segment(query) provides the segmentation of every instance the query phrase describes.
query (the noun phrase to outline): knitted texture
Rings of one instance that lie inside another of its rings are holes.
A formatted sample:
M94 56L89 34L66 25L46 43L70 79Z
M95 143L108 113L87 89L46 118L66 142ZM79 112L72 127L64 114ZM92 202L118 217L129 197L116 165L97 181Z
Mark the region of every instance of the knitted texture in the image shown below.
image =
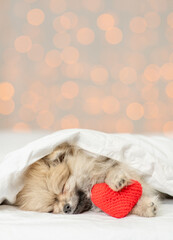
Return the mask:
M122 218L126 216L132 209L138 201L142 194L142 187L140 183L136 181L132 180L132 184L125 187L121 190L117 192L112 190L106 183L95 184L93 187L91 191L91 199L94 204L104 212L115 218Z

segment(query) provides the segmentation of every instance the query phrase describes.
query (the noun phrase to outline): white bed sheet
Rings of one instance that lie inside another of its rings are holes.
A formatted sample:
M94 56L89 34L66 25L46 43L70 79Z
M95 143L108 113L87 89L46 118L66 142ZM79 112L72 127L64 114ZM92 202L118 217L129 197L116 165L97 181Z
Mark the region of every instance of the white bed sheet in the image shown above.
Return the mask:
M154 218L145 218L133 215L130 215L122 219L115 219L103 213L96 213L90 212L77 215L60 215L45 213L27 212L18 210L14 207L4 205L0 206L0 240L68 240L72 239L77 240L116 240L114 239L123 240L173 240L173 200L166 200L161 207L158 216Z
M93 240L97 239L112 240L118 239L119 240L141 240L145 239L150 240L173 240L173 200L165 200L161 206L157 217L153 218L145 218L133 215L130 215L122 219L116 219L109 216L104 213L94 213L90 212L78 215L59 215L22 211L12 206L2 205L0 207L0 239L3 240L13 240L11 239L20 240L65 240L69 239L80 240ZM32 134L19 133L21 134L7 133L0 133L0 141L1 145L0 152L0 159L7 153L20 147L29 142L47 134L48 133L39 133L39 132Z

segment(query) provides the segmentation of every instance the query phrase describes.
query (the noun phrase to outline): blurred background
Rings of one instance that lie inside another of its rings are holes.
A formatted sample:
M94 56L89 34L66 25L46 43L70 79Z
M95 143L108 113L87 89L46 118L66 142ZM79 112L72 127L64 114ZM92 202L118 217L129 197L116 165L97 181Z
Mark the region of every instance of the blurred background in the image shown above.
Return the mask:
M167 0L120 0L6 0L0 0L0 26L1 30L0 47L0 129L7 129L11 131L28 131L43 130L54 131L69 128L88 128L107 132L150 133L165 133L173 132L173 0Z

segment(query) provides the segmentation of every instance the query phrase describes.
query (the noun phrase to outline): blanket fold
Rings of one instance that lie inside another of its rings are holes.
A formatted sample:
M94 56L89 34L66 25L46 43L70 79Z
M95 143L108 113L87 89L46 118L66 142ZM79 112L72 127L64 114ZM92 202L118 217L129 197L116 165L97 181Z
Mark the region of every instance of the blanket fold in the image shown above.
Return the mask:
M14 203L17 194L23 186L23 173L31 164L43 157L52 152L55 147L66 141L77 144L80 147L92 153L109 157L128 164L140 172L144 176L148 183L152 185L155 189L173 196L173 138L171 138L160 136L148 136L125 134L109 134L92 130L78 129L69 129L56 132L45 137L39 139L28 144L22 148L8 154L0 162L0 204L6 199L10 204Z

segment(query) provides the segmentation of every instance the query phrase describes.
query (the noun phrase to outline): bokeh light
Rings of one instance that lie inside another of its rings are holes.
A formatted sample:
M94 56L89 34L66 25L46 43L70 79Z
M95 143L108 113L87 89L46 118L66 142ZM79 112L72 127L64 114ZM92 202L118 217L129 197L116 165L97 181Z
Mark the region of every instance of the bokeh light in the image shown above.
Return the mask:
M9 115L13 113L15 108L15 104L13 100L11 99L6 101L2 101L0 98L0 114L5 115Z
M56 48L62 49L68 46L69 44L70 46L71 39L70 34L69 34L65 32L60 32L56 34L53 38L53 42Z
M23 106L19 109L19 116L22 121L26 122L30 122L35 120L35 115L34 111L30 108Z
M168 83L166 86L166 90L165 88L166 92L166 93L169 98L173 98L173 82Z
M161 68L161 73L162 77L166 80L173 80L173 63L169 62L171 63L167 63L163 64L163 66Z
M71 81L68 81L64 83L61 88L61 93L64 98L71 99L75 98L78 94L79 90L79 88L77 84L75 82Z
M57 17L54 19L52 25L53 23L53 28L58 32L64 32L65 30L66 29L62 26L59 15L58 17Z
M123 118L119 118L115 123L116 128L116 132L121 133L125 133L129 132L127 133L132 133L134 128L132 121L124 117Z
M77 40L80 44L84 45L88 45L90 44L94 41L95 35L92 29L88 28L82 28L78 30L77 35Z
M129 67L125 67L121 69L119 73L119 77L122 82L126 84L131 84L136 81L137 81L137 74L134 68Z
M64 116L61 120L60 124L62 129L75 128L79 128L79 121L77 117L73 115L68 115Z
M173 12L172 12L168 15L167 19L167 23L172 29L173 27Z
M44 48L39 44L33 44L32 47L28 53L27 51L28 58L33 61L37 62L42 60L44 56Z
M102 108L105 113L110 114L114 114L118 112L120 108L120 104L118 100L115 97L111 96L107 96L103 98L102 101Z
M100 85L101 85L106 83L108 79L108 73L107 69L102 66L96 66L91 70L90 74L92 81Z
M97 12L102 10L104 5L103 2L103 0L93 0L95 1L91 0L82 0L83 4L85 8L92 12Z
M165 123L163 127L163 131L166 135L169 134L173 133L173 121L169 121Z
M67 46L69 47L64 48L61 54L63 61L68 64L73 64L77 62L79 58L79 52L77 48L71 46Z
M142 118L144 114L144 109L143 107L140 103L134 102L132 103L131 103L127 106L126 113L129 118L133 120L138 120Z
M32 24L30 25L38 26L43 23L45 17L44 12L40 9L33 9L29 11L27 15L27 19L28 23Z
M148 102L144 104L144 117L147 119L155 119L159 117L159 109L156 103L152 102Z
M137 33L141 33L145 32L147 26L147 22L146 22L145 18L140 17L137 17L133 18L130 22L130 28L132 32Z
M157 87L155 87L151 84L148 84L144 86L141 91L142 97L144 100L145 101L156 101L159 97L159 91Z
M50 8L52 12L58 14L63 13L66 9L66 5L67 5L65 0L57 0L59 1L55 0L50 0Z
M76 14L72 12L67 12L63 14L60 18L60 22L63 27L68 30L68 29L72 29L75 28L78 22L78 18Z
M97 24L100 29L105 31L111 29L109 28L113 28L115 23L114 17L110 14L105 14L107 13L100 15L97 19Z
M49 129L52 125L54 121L54 114L53 116L52 112L44 110L40 112L39 112L36 118L37 123L39 126L40 127L43 129Z
M158 28L160 26L161 20L160 15L156 12L147 12L144 16L145 19L147 24L147 27L153 29Z
M29 51L30 51L30 50L32 46L32 42L29 36L20 36L17 38L16 39L14 44L17 51L21 53L25 53Z
M89 97L85 100L84 105L84 109L88 114L93 115L98 115L101 111L101 99L97 97Z
M45 61L48 65L49 66L53 68L58 67L59 67L62 61L60 52L57 50L51 50L46 54Z
M88 0L57 0L44 1L30 0L5 2L1 8L2 32L0 42L2 50L2 59L0 69L1 76L0 91L0 124L3 129L8 128L14 131L31 131L39 129L52 131L75 127L96 129L96 130L119 133L124 132L134 133L161 132L166 134L172 130L173 111L171 111L173 100L173 4L167 0L148 0L144 2L135 0L129 1L122 1Z
M157 65L153 64L151 64L147 66L144 71L144 76L146 79L147 80L151 82L155 82L159 80L160 76L160 69Z
M106 41L111 44L117 44L121 42L123 37L122 31L118 28L117 27L113 27L113 28L108 29L105 34Z
M27 124L23 122L18 122L15 124L14 125L12 129L14 132L30 132L31 130L30 126Z
M62 70L63 74L69 78L76 79L82 78L83 76L84 71L84 67L82 63L77 62L77 63L65 65L63 69Z
M8 101L9 100L13 97L14 93L14 88L12 84L8 82L3 82L1 83L0 84L0 99L4 101Z

